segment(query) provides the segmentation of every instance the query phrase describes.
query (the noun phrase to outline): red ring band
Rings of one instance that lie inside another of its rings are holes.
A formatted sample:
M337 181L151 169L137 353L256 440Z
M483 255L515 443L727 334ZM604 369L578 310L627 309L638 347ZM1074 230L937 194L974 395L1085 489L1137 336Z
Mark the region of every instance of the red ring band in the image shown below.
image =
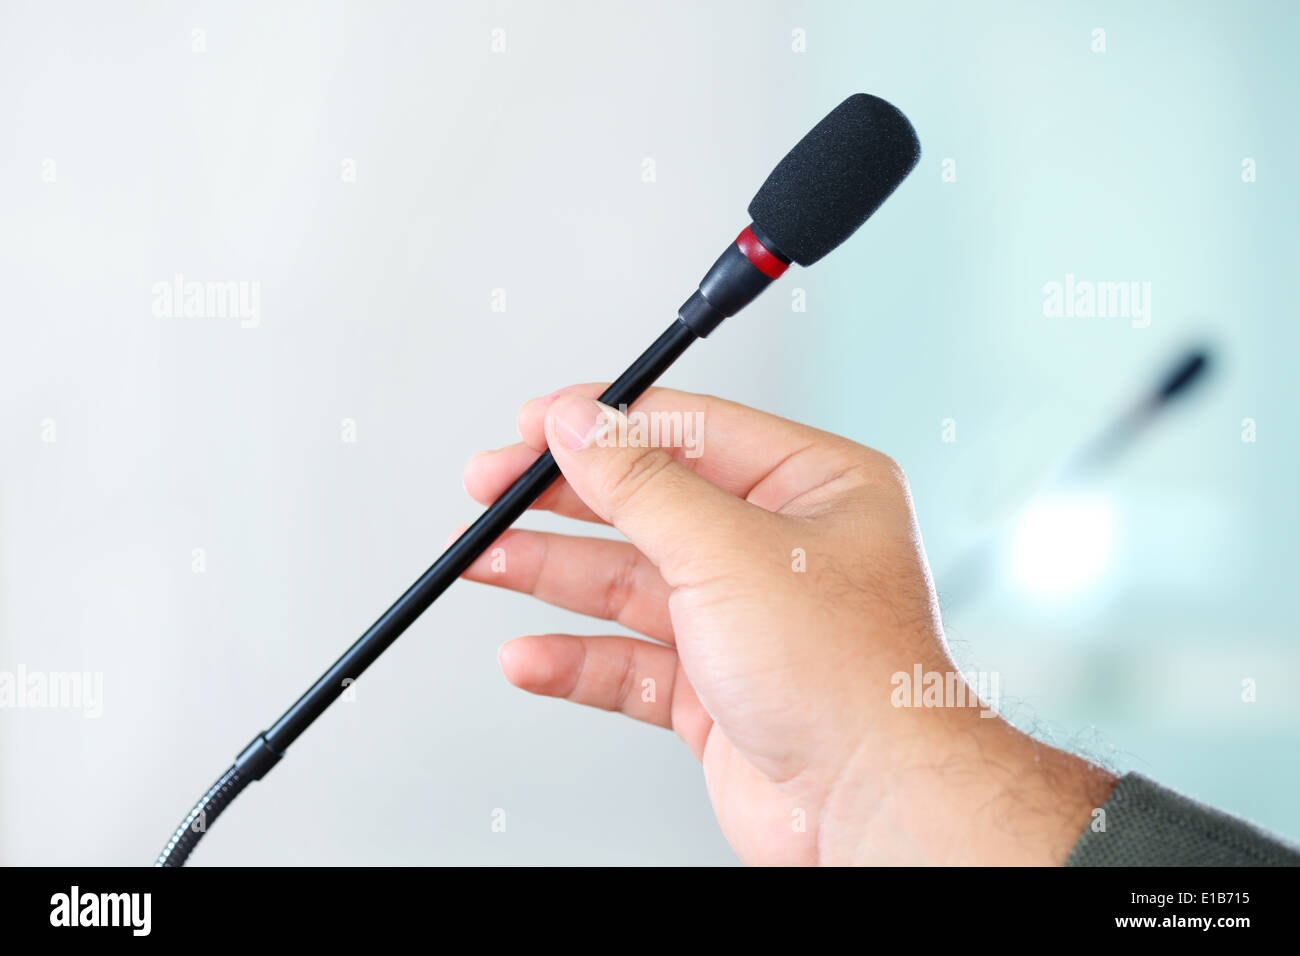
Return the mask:
M739 235L735 242L744 256L761 272L770 279L778 278L788 269L788 264L782 261L770 252L758 239L750 228L746 227Z

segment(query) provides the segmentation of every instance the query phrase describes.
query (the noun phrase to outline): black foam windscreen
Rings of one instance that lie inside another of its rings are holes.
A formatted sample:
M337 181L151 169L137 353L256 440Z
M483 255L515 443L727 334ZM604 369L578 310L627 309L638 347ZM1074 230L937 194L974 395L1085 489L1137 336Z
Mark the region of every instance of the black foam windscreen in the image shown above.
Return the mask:
M748 213L765 237L771 239L779 252L804 267L812 264L834 249L866 221L918 163L921 148L912 125L898 109L884 100L868 94L853 94L822 119L777 165L748 206Z

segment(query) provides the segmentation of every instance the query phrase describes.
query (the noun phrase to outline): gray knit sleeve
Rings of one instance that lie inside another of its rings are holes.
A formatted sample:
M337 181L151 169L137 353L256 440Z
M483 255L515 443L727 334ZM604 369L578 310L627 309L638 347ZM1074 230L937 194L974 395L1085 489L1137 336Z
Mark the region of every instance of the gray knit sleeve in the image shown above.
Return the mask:
M1097 817L1083 833L1067 859L1066 866L1300 866L1300 847L1242 820L1199 803L1132 772L1123 777Z

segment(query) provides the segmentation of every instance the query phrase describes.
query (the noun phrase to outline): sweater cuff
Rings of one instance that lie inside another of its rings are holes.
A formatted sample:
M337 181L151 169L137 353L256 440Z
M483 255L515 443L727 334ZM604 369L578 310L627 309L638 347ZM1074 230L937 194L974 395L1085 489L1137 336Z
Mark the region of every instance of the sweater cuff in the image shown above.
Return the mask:
M1132 772L1123 777L1101 810L1083 832L1066 862L1066 866L1300 866L1300 847L1247 822L1207 806Z

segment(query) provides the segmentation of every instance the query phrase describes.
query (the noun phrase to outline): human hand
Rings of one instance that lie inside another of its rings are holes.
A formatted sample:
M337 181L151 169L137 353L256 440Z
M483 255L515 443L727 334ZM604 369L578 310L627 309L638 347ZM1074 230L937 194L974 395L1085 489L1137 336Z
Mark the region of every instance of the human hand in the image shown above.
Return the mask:
M565 476L534 505L579 520L612 524L627 542L513 529L496 544L506 550L505 570L495 572L489 552L464 576L526 593L552 604L619 623L651 639L553 634L523 637L503 645L499 661L508 680L525 690L619 712L675 731L701 762L719 825L742 861L757 864L840 864L1061 863L1116 781L1108 773L1024 735L981 706L898 707L895 675L938 672L965 688L949 656L932 583L905 478L893 460L855 442L716 398L653 388L632 413L703 414L702 455L611 441L622 415L593 401L604 385L571 387L525 404L517 420L523 442L473 457L465 470L465 487L479 502L491 502L548 446Z

